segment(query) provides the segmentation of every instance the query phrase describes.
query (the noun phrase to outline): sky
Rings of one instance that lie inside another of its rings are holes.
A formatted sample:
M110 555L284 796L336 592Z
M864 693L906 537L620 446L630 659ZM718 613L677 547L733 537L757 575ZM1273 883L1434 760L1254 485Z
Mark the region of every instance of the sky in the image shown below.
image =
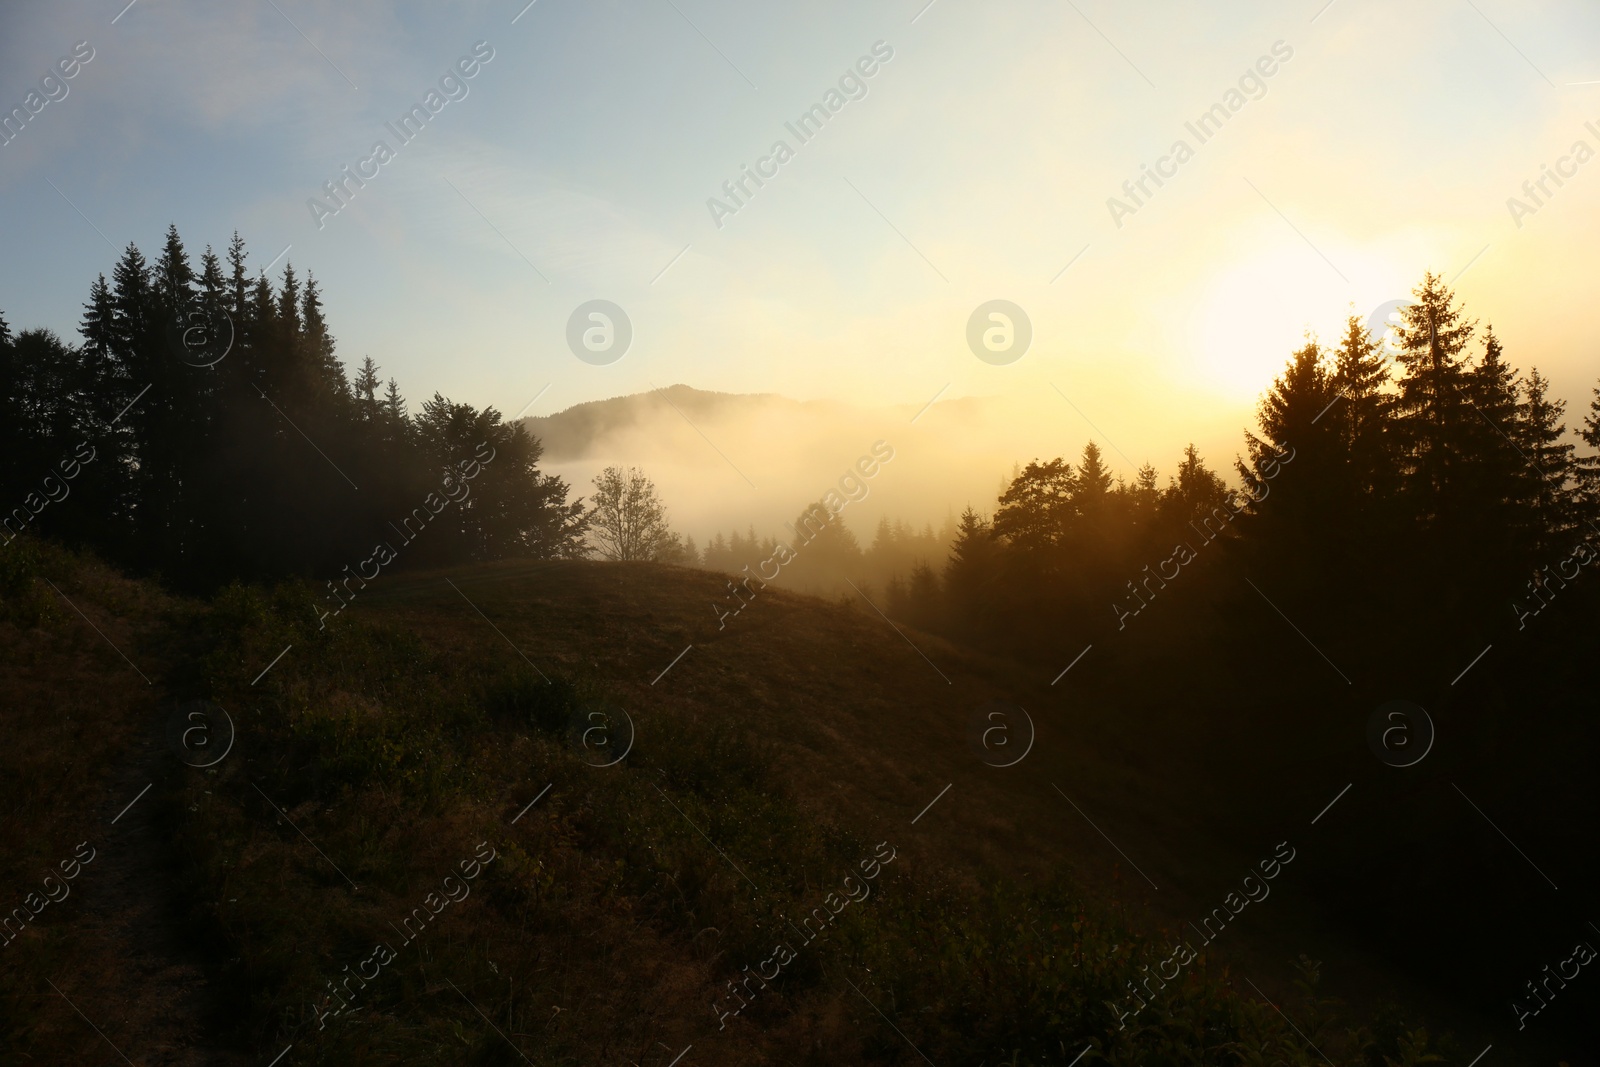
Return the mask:
M968 430L987 458L1000 429L1013 458L1074 454L1092 437L1121 474L1146 461L1169 473L1189 440L1221 468L1238 452L1257 397L1309 330L1331 339L1345 318L1406 295L1429 269L1452 279L1470 314L1493 324L1515 367L1540 367L1579 422L1600 369L1587 313L1600 220L1600 161L1571 157L1577 140L1600 152L1600 8L1574 0L1232 1L1226 5L1057 0L741 4L712 0L361 3L63 0L0 12L0 111L20 107L62 57L93 52L0 152L0 310L15 328L44 326L71 337L90 284L131 240L153 256L170 222L195 254L240 232L257 267L309 269L320 280L342 359L372 357L414 402L435 392L516 416L673 384L914 412L930 402L982 397L994 419ZM568 347L569 319L592 299L622 307L633 335L620 359L589 363ZM1000 366L977 357L968 320L992 299L1020 307L1032 329L1028 351ZM371 175L335 214L323 186L347 166ZM437 91L427 127L406 144L387 126ZM803 141L785 125L833 102L826 125ZM1522 189L1547 165L1568 173L1533 201ZM1203 141L1189 127L1217 103L1228 118ZM767 171L762 185L724 193L746 166ZM865 451L870 441L848 440L818 470ZM1148 165L1169 177L1129 193Z

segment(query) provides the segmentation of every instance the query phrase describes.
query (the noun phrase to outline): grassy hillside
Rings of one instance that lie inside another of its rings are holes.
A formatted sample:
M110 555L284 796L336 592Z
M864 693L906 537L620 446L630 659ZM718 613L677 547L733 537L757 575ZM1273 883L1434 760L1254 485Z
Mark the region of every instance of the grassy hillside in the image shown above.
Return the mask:
M322 630L310 588L231 588L207 604L179 600L35 544L4 558L5 863L9 907L85 840L98 849L62 902L46 905L8 947L3 990L6 1062L128 1061L278 1063L940 1064L1193 1063L1419 1064L1433 1050L1464 1067L1478 1047L1423 1035L1419 1016L1386 1006L1386 978L1314 919L1293 861L1209 946L1190 929L1283 843L1303 853L1328 826L1308 822L1334 791L1321 781L1273 802L1280 831L1248 841L1206 825L1204 797L1186 804L1146 766L1101 754L1110 704L916 632L899 633L867 604L831 604L767 589L720 631L709 603L724 592L719 576L651 565L508 564L379 579ZM1021 705L1038 728L1032 750L1013 767L988 766L974 743L974 709L996 699ZM177 709L201 698L226 711L237 731L225 758L202 770L173 755ZM1140 1005L1126 985L1171 965L1184 938L1198 951ZM1318 976L1356 998L1346 1011L1315 986Z

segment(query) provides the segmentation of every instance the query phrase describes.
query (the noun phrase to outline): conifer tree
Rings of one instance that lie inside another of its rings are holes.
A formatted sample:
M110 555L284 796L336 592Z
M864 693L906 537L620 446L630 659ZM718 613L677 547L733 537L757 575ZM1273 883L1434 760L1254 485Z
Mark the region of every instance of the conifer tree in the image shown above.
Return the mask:
M1195 445L1191 442L1186 448L1175 477L1169 477L1169 483L1162 496L1161 512L1163 521L1171 531L1180 531L1196 518L1210 515L1225 506L1229 496L1227 487L1223 480L1206 466Z
M1483 355L1467 373L1463 392L1473 416L1463 427L1472 462L1466 465L1462 479L1477 510L1479 529L1477 544L1485 571L1526 568L1530 542L1537 540L1537 521L1529 511L1536 493L1534 473L1516 440L1521 383L1516 369L1507 363L1502 345L1491 325L1485 327Z
M226 280L222 273L220 261L209 244L207 245L201 259L201 271L198 279L200 290L204 296L208 310L225 308L226 296Z
M1549 381L1533 368L1523 385L1512 437L1528 460L1530 489L1528 511L1533 525L1529 546L1537 560L1546 560L1569 547L1580 511L1572 486L1575 446L1564 440L1566 429L1562 420L1566 401L1549 397Z
M174 224L170 224L165 238L161 257L156 261L152 272L156 290L167 311L175 312L185 306L194 293L195 276L181 238Z
M969 506L961 514L944 574L944 586L950 607L951 624L966 635L976 634L986 626L989 616L987 605L994 602L997 591L994 584L999 575L1001 547L996 540L990 523Z
M335 345L323 315L320 288L314 276L308 271L301 300L300 319L303 325L305 350L310 365L309 371L316 384L315 394L335 410L342 411L350 396L350 388L345 369L334 354Z
M1269 540L1314 538L1324 552L1330 550L1339 524L1354 502L1355 494L1349 472L1349 453L1342 439L1341 425L1331 416L1341 403L1336 368L1330 372L1319 343L1311 340L1301 347L1259 401L1256 417L1264 437L1246 432L1248 465L1242 460L1235 466L1245 484L1251 512L1276 527L1263 535Z
M1110 494L1114 479L1103 461L1103 455L1098 445L1091 441L1085 445L1076 474L1074 498L1080 513L1086 514L1100 509Z
M246 265L247 253L245 243L238 233L234 231L230 240L226 256L229 269L227 287L228 295L227 310L234 320L236 327L244 324L248 314L248 299L250 288Z
M1332 422L1347 457L1348 485L1362 511L1383 507L1392 498L1399 481L1391 418L1394 402L1389 364L1380 342L1374 341L1359 317L1351 316L1346 319L1345 331L1335 352L1331 386L1335 395L1323 418Z
M103 360L112 361L115 342L114 312L111 291L102 272L91 286L89 300L84 306L84 313L80 321L79 334L83 340L85 352Z
M1577 458L1575 471L1582 493L1581 504L1583 520L1590 534L1600 537L1600 386L1595 386L1590 406L1579 435L1589 447L1590 453Z
M1132 513L1140 523L1147 522L1153 515L1159 504L1160 494L1158 472L1152 464L1144 463L1136 473L1135 482L1125 490L1132 505Z
M919 560L912 568L908 584L908 621L918 628L930 630L940 625L940 587L937 574L925 560Z
M113 268L112 283L112 357L132 377L136 370L141 370L135 348L144 342L148 327L150 276L149 268L140 250L130 242L119 261Z
M12 457L20 455L27 437L21 409L25 398L20 389L20 374L16 362L11 329L4 317L0 314L0 455ZM7 503L0 503L0 509L9 506L9 502L19 494L21 483L21 465L11 460L0 467L0 492L4 492ZM8 542L10 534L0 533L0 549ZM7 517L4 511L0 510L0 522Z
M170 227L154 264L132 243L121 253L110 275L95 278L79 326L82 347L67 346L46 331L25 331L22 358L7 326L0 334L0 445L8 459L5 476L57 461L57 452L83 439L97 455L75 478L71 506L53 508L51 522L76 513L98 517L77 520L71 535L126 565L155 570L180 583L316 572L348 563L350 548L393 533L385 519L409 513L438 482L439 463L461 461L461 447L482 444L494 460L483 464L470 498L451 515L455 532L441 530L434 546L407 555L438 562L512 554L569 555L579 552L584 510L562 481L538 471L539 442L502 424L498 413L436 399L452 432L444 455L414 432L396 383L378 400L376 364L368 361L361 379L366 421L350 408L344 368L337 362L317 283L286 265L282 287L275 288L264 274L248 279L244 241L234 234L225 265L208 246L195 274L176 228ZM225 359L196 366L186 345L198 323L203 345L213 319L236 328ZM283 409L299 400L302 423L292 425ZM347 467L367 489L358 498Z
M357 417L364 423L374 422L379 416L380 402L377 396L380 380L377 373L379 368L370 356L366 356L352 386Z
M408 411L406 402L399 392L395 378L389 378L383 404L384 413L394 426L405 426L408 422Z
M1467 428L1466 419L1473 418L1466 401L1467 374L1464 353L1477 324L1467 319L1441 276L1428 272L1413 293L1416 302L1402 309L1397 360L1402 369L1395 418L1405 465L1405 490L1410 506L1427 527L1449 531L1458 539L1464 535L1464 522L1471 513L1472 505L1462 472L1471 461L1469 451L1476 432Z

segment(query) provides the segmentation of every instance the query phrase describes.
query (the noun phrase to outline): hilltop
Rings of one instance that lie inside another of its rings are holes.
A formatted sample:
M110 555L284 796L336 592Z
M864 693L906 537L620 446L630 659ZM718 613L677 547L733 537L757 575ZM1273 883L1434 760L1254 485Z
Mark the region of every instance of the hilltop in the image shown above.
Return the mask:
M25 891L33 867L91 839L136 879L96 862L12 945L6 1002L17 1049L43 1059L105 1055L78 1010L135 1062L221 1062L230 1054L293 1062L386 1063L443 1055L452 1062L538 1062L667 1064L691 1045L683 1064L919 1062L911 1044L938 1063L1055 1062L1080 1036L1114 1058L1152 1047L1154 1012L1119 1030L1137 965L1161 958L1184 918L1203 915L1278 839L1219 845L1199 803L1185 810L1149 771L1099 749L1110 707L1082 688L1071 697L1031 671L889 623L866 604L827 603L770 588L720 632L708 604L725 579L705 572L647 564L503 563L384 578L320 634L307 588L229 589L209 603L179 600L75 557L33 547L6 587L9 713L7 884ZM1328 959L1326 983L1379 997L1383 979L1310 916L1302 871L1286 866L1267 904L1193 964L1162 1006L1168 1040L1229 1032L1296 1064L1316 1059L1236 974L1239 966L1333 1053L1399 1048L1396 1017L1350 1046L1328 1008L1293 991L1299 952ZM238 727L231 750L210 769L182 765L161 742L177 702L213 699ZM1027 709L1038 738L1014 767L988 766L974 740L974 711L996 699ZM804 914L859 890L872 864L877 878L816 944L798 944ZM742 1011L728 983L773 965L776 938L798 950L768 991L748 985ZM1303 850L1322 789L1316 782L1284 831ZM624 740L619 709L634 725L625 759L605 767ZM48 806L24 782L62 781Z

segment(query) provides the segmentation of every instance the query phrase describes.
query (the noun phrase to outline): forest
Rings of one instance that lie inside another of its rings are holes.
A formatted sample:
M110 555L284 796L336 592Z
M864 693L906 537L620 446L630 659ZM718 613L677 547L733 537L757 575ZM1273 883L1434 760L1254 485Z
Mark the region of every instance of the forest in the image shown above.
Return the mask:
M8 459L0 473L6 541L25 531L87 548L137 573L158 575L174 588L204 590L236 580L300 577L332 579L357 551L366 556L375 541L397 540L395 527L484 445L497 457L472 484L472 494L406 549L406 566L433 566L471 560L569 557L582 551L584 508L560 479L539 473L540 444L491 408L480 410L435 394L412 413L393 378L385 384L370 357L352 375L336 355L317 280L286 265L275 288L263 272L250 278L245 244L235 233L222 260L207 246L196 268L174 226L154 262L130 243L107 277L97 277L88 291L76 344L40 329L13 330L0 318L0 445Z
M841 524L797 566L801 586L830 594L849 591L840 579L883 590L892 617L966 641L1042 655L1108 630L1122 632L1171 585L1232 587L1243 573L1274 575L1273 585L1300 599L1334 587L1340 600L1380 603L1403 590L1422 591L1440 625L1464 631L1523 621L1575 578L1600 530L1600 385L1574 433L1548 378L1513 366L1492 327L1469 317L1439 276L1425 275L1398 325L1381 337L1352 315L1335 345L1308 338L1258 402L1258 424L1225 477L1190 445L1166 480L1148 464L1129 482L1110 473L1099 444L1087 442L1078 458L1036 459L1015 472L991 508L967 510L937 533L883 520L867 549ZM769 554L780 538L757 539L753 532L716 537L699 558L706 567L733 573ZM1215 590L1191 591L1203 603Z
M1256 424L1229 468L1187 449L1167 476L1146 465L1130 481L1112 474L1098 445L1018 467L991 503L921 530L884 518L865 548L839 516L817 523L813 504L794 523L813 529L780 584L849 601L872 623L878 608L938 659L972 648L1032 674L1061 706L1050 711L1114 765L1159 781L1159 795L1251 844L1277 839L1278 800L1362 779L1371 821L1326 832L1295 864L1334 926L1388 956L1391 967L1472 1007L1501 1013L1518 993L1509 976L1531 972L1582 920L1583 895L1600 871L1580 833L1600 815L1590 760L1596 745L1593 626L1600 585L1589 573L1600 556L1600 387L1574 422L1538 369L1519 370L1489 324L1473 317L1439 276L1427 273L1386 336L1352 317L1333 344L1309 337L1260 397ZM235 235L221 260L208 247L194 267L174 227L153 263L134 246L90 286L76 342L0 321L2 554L20 540L62 543L178 592L210 595L229 584L312 589L320 618L352 597L352 567L415 570L518 560L562 561L600 553L735 574L773 555L783 536L718 533L703 550L672 533L608 526L630 494L664 515L647 481L607 471L590 507L562 479L540 472L541 444L499 413L432 395L415 413L370 357L352 375L337 356L317 281L284 266L278 284L247 274L245 244ZM1373 760L1364 739L1372 709L1399 698L1429 709L1439 730L1438 753L1407 778ZM1457 932L1487 910L1516 917L1517 933L1476 943L1467 969ZM1516 847L1559 868L1560 906L1503 845L1501 825L1516 827ZM606 531L647 549L606 553ZM1469 982L1486 971L1507 977L1498 989ZM1454 797L1482 799L1494 818ZM1584 993L1562 1002L1581 1015Z
M1204 584L1186 572L1205 545L1221 540L1207 561L1273 574L1305 594L1323 577L1382 598L1385 590L1435 584L1440 618L1455 626L1528 616L1570 580L1575 548L1595 538L1600 517L1600 390L1572 434L1551 383L1534 368L1520 373L1489 326L1469 317L1439 276L1426 275L1390 336L1376 336L1353 315L1335 345L1308 338L1259 401L1258 424L1226 477L1190 446L1166 480L1148 464L1130 482L1114 476L1092 440L1077 459L1034 460L1015 472L992 507L968 508L937 531L882 519L866 549L843 522L830 523L793 570L795 588L840 593L842 577L882 594L894 617L966 640L1040 652L1039 632L1089 639L1111 621L1120 632L1171 583ZM337 575L354 547L389 537L429 493L486 449L494 455L466 499L406 550L406 567L512 558L554 559L587 554L588 510L561 479L539 472L540 443L500 416L435 394L415 412L369 356L352 374L336 355L317 281L285 265L277 285L247 272L245 243L235 233L222 260L208 246L194 266L174 226L154 262L132 245L89 288L76 343L0 320L0 431L8 461L0 475L6 540L26 531L89 548L122 565L190 589L249 579ZM719 533L703 550L676 538L662 557L733 573L771 554L780 537Z

